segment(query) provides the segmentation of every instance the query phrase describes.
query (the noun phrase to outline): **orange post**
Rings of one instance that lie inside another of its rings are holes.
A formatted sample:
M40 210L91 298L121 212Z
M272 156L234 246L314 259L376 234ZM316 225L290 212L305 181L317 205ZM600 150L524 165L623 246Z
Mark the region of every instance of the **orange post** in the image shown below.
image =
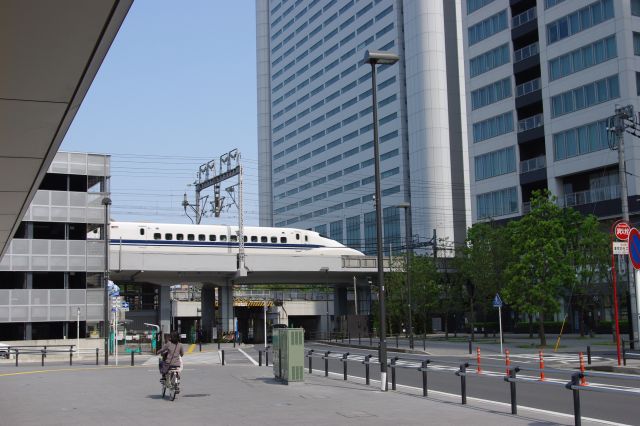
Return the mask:
M543 352L541 349L539 352L539 359L540 377L540 381L544 381L545 380L544 369L544 357Z
M508 377L510 370L510 363L511 365L510 358L510 353L509 349L506 349L505 352L505 358L506 370L506 374Z
M476 348L477 354L477 372L479 375L482 371L481 366L481 351L479 347Z
M585 370L585 366L584 361L583 354L581 351L579 354L579 358L580 372L583 374L581 378L580 383L581 386L585 386L587 385L586 378L584 375Z

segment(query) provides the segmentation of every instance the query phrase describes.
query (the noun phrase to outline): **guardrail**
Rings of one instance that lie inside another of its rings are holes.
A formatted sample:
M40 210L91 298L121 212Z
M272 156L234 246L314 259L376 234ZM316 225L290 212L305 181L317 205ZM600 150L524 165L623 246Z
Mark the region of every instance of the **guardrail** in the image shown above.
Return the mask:
M3 347L2 350L3 355L7 360L13 356L15 360L15 366L19 367L21 356L34 355L40 355L41 359L41 366L45 366L45 360L48 355L69 353L69 365L73 365L73 361L74 355L87 354L95 355L95 365L99 365L100 354L101 352L100 348L80 350L75 349L75 345L21 345L19 346L11 346ZM130 353L130 365L135 366L135 355L137 352L132 350Z
M413 358L390 357L386 363L391 372L391 390L397 390L396 369L405 369L417 371L422 377L422 397L428 397L428 372L434 373L453 374L460 378L460 392L461 404L467 404L467 376L472 374L489 378L503 379L510 387L511 414L516 415L518 410L517 397L517 383L537 384L562 387L572 391L573 395L574 415L574 425L581 426L580 392L589 391L640 396L640 389L624 389L619 387L603 385L591 386L586 381L586 377L599 377L620 380L628 380L640 382L640 376L627 375L623 374L586 371L582 353L580 353L580 371L562 369L544 368L544 356L540 353L540 365L539 369L516 366L512 366L507 350L505 359L506 371L498 374L494 371L482 371L480 353L478 350L476 363L465 361L460 363L435 360L428 357L419 359ZM348 362L357 362L365 365L365 384L370 386L370 365L380 365L379 360L374 355L331 351L318 352L312 349L308 349L305 356L308 360L309 375L313 373L313 358L324 360L323 372L325 377L329 377L329 360L333 359L342 363L342 376L345 382L348 378ZM545 379L544 372L559 375L569 375L568 382L561 379ZM517 373L526 371L535 372L540 377L519 377Z

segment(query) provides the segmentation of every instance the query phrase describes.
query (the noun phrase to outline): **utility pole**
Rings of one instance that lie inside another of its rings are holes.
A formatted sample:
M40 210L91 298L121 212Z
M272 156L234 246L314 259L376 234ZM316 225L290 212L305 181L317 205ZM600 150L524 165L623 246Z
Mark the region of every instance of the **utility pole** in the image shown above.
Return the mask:
M638 137L638 126L635 119L632 105L625 106L617 106L615 110L615 114L610 120L610 125L607 130L613 134L615 138L615 145L609 147L618 150L619 177L621 192L620 196L621 200L621 208L622 218L628 225L630 220L628 201L628 193L624 138L624 133L628 132ZM631 266L628 257L626 257L627 274L627 278L629 285L629 315L631 347L635 349L636 343L639 339L640 319L638 313L638 294L636 286L638 281L637 272L631 280Z

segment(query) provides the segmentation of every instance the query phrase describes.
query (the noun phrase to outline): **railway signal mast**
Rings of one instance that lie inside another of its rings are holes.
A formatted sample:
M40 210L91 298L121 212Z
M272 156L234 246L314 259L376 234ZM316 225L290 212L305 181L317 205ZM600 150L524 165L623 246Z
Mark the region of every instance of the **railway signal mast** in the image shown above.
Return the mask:
M244 241L243 194L243 175L240 152L235 148L219 157L201 165L197 173L197 178L193 185L195 186L195 205L190 204L185 193L182 205L187 216L196 224L200 224L203 217L213 214L214 217L219 217L223 209L228 208L233 204L237 207L238 215L238 229L237 236L239 249L237 263L238 267L237 276L246 277ZM232 203L224 204L225 197L221 197L221 183L236 176L238 176L237 183L225 189L232 200ZM214 199L211 203L211 209L206 208L209 195L202 196L202 191L213 186L214 190ZM195 220L191 218L187 212L188 207L194 212Z

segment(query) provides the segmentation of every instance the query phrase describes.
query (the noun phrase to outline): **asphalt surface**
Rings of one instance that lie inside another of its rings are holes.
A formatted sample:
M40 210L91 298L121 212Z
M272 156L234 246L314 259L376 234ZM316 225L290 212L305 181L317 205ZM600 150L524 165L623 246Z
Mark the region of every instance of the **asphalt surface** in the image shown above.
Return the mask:
M573 393L564 386L569 381L573 372L570 367L577 367L577 357L572 354L547 355L545 381L540 382L537 353L527 354L521 351L512 362L512 366L520 366L524 369L517 376L531 380L525 383L516 383L518 405L573 415ZM580 392L581 408L584 417L629 424L640 424L640 376L635 380L617 380L600 377L587 378L589 384L586 388L592 389L604 387L634 391L634 394L608 393L584 390ZM421 361L427 359L431 359L428 375L428 389L457 396L459 402L461 389L460 378L454 374L462 363L469 360L468 353L450 356L427 354L421 355L401 353L394 353L391 347L388 356L389 360L396 356L400 358L397 362L396 379L399 388L406 386L413 388L422 389L422 375L417 369ZM510 394L509 384L504 381L505 365L499 354L490 354L481 361L482 374L477 374L474 360L468 371L466 388L468 397L505 403L505 411L509 412ZM378 381L380 377L380 367L377 361L377 351L326 344L307 343L307 349L314 349L313 368L315 374L324 375L324 361L322 357L326 351L330 351L329 360L329 371L337 376L343 374L343 363L340 359L345 352L350 352L348 366L349 379L365 377L365 367L362 363L364 355L371 354L375 363L370 366L370 379ZM391 370L388 371L389 388L391 386ZM556 373L549 371L556 368L564 371Z

